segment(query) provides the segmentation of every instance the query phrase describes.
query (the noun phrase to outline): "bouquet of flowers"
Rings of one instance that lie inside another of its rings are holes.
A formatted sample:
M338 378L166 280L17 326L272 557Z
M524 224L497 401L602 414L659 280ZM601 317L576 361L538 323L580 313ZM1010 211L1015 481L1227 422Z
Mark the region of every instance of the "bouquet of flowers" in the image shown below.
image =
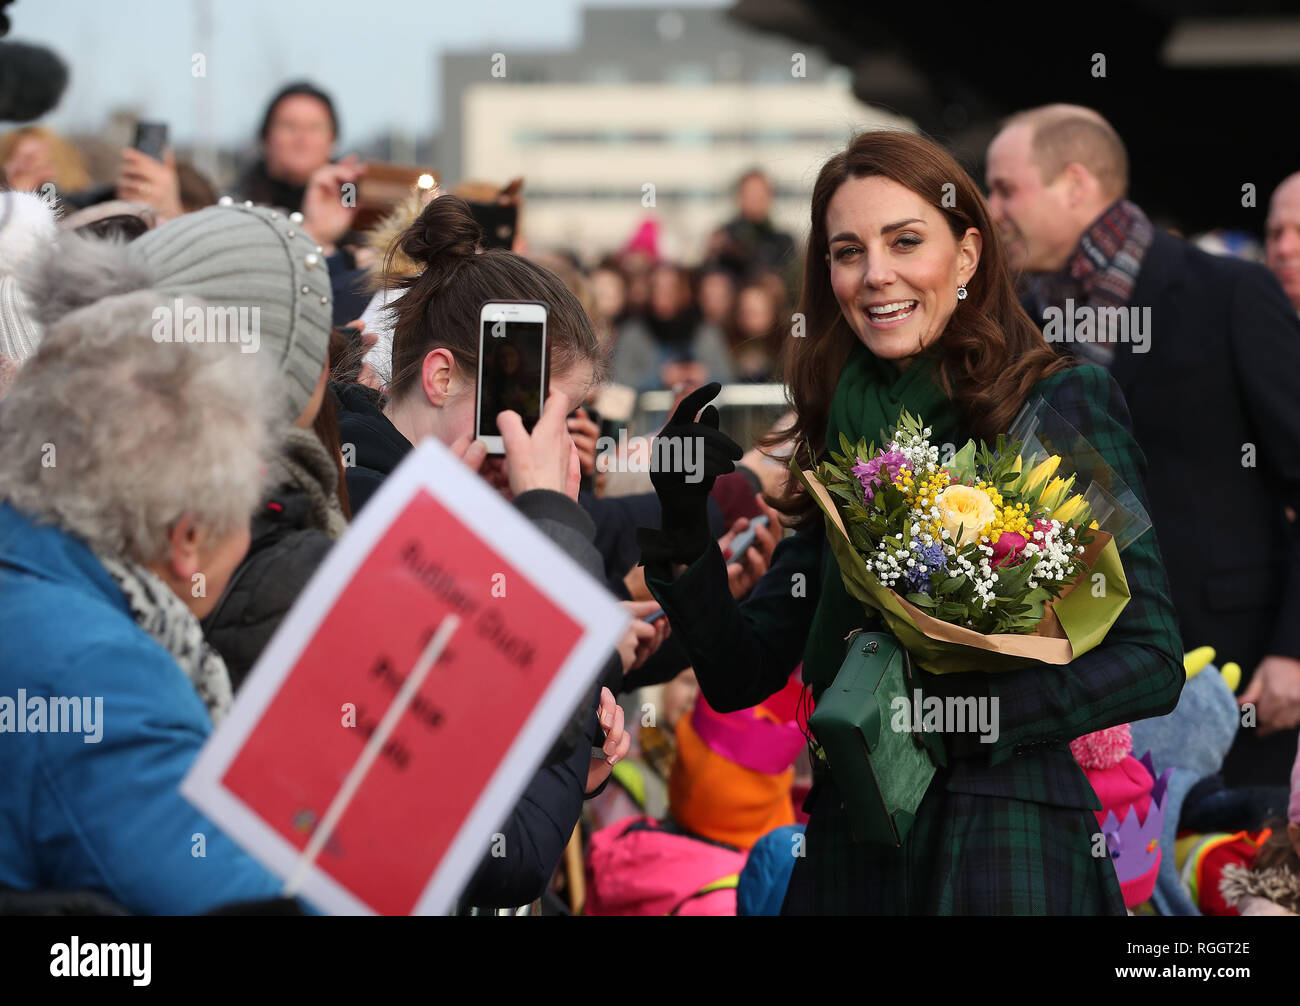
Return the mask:
M1010 436L999 436L992 448L970 441L944 461L921 418L904 413L882 446L843 438L827 462L799 476L825 514L830 541L848 593L876 612L920 666L935 673L1010 670L1037 661L1063 665L1100 642L1128 602L1129 590L1117 552L1150 526L1134 496L1074 429L1040 400L1022 412ZM1044 433L1055 451L1043 449Z

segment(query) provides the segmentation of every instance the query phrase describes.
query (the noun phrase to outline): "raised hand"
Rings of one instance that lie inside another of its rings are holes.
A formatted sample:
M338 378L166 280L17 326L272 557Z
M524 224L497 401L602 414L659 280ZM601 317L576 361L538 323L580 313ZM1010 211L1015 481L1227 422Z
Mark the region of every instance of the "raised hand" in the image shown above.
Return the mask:
M712 543L707 517L707 500L717 476L732 472L743 453L740 447L719 430L719 415L716 407L708 404L721 390L720 384L715 382L696 390L684 398L652 445L651 478L661 505L661 530L639 529L638 536L644 561L669 560L690 564L705 553Z

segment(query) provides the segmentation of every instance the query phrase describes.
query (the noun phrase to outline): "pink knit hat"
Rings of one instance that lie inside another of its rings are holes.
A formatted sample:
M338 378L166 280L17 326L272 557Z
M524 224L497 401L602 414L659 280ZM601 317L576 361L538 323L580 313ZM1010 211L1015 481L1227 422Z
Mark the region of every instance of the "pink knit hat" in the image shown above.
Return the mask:
M654 262L658 262L660 258L659 244L660 234L660 224L655 218L647 218L640 223L636 231L623 249L624 254L639 252L644 254Z
M778 775L788 770L806 745L806 740L797 723L781 721L763 706L759 706L724 714L712 709L703 697L699 695L691 715L692 725L700 738L711 751L747 769L769 775Z
M1116 872L1125 904L1131 909L1149 899L1155 885L1162 857L1159 840L1164 820L1164 803L1171 769L1157 779L1149 752L1140 760L1133 757L1131 731L1127 723L1075 739L1071 744L1071 750L1103 805L1096 815Z

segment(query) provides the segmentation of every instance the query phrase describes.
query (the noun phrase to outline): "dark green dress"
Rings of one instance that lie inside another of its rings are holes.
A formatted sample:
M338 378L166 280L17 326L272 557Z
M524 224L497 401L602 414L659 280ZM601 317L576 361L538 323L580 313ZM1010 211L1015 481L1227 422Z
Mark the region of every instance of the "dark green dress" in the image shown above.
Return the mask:
M1122 554L1132 598L1102 645L1065 666L1040 665L1004 674L919 675L926 694L997 697L1000 733L995 743L981 744L970 734L945 738L949 765L935 776L902 848L854 843L832 775L821 771L810 795L806 855L796 863L784 909L789 914L1122 914L1125 910L1108 856L1094 857L1099 802L1068 749L1069 741L1088 732L1172 711L1184 681L1176 619L1154 531L1147 533ZM728 711L754 706L782 687L800 661L815 699L830 682L838 665L805 659L814 651L842 654L842 638L851 628L871 625L862 609L819 615L820 637L809 639L827 564L834 564L819 521L782 541L766 574L742 606L730 597L722 554L714 547L671 583L663 568L648 568L647 582L692 658L702 692L715 710ZM1078 366L1045 379L1033 389L1083 434L1145 504L1145 460L1128 431L1127 405L1110 375L1098 366ZM935 428L933 442L964 443L969 430Z

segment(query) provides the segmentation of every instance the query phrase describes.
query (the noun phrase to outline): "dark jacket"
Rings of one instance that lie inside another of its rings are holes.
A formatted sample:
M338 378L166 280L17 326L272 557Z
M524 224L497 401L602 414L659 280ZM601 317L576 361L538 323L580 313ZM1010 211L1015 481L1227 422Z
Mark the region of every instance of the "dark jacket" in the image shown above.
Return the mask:
M783 273L788 282L794 278L791 274L796 258L795 242L790 235L777 229L769 218L757 223L738 215L721 228L728 240L719 257L723 265L741 277L760 270L769 270Z
M248 168L240 178L234 189L234 196L241 200L250 200L256 204L274 207L290 212L300 211L307 187L272 177L269 173L264 159L259 159Z
M342 512L338 510L337 525L331 529L322 501L335 499L336 467L310 431L299 431L287 449L297 455L300 463L292 465L296 478L285 478L267 496L252 517L250 548L229 582L218 603L202 622L206 638L225 660L234 689L238 689L274 633L332 546L333 536L342 530ZM313 443L319 448L305 457Z
M976 697L995 709L996 739L985 745L972 732L945 736L950 765L938 771L918 810L915 825L900 848L854 842L832 772L822 772L808 801L807 856L797 860L785 908L787 914L1123 914L1124 908L1113 866L1091 854L1100 804L1069 750L1068 742L1085 733L1172 710L1184 681L1176 622L1155 537L1145 535L1122 556L1132 598L1101 645L1064 666L1038 665L1000 674L919 674L926 694ZM818 601L822 566L834 562L820 520L779 543L768 571L741 606L730 596L724 564L716 545L671 583L666 570L647 567L647 583L668 614L675 634L689 651L702 692L712 707L723 712L754 706L784 686L803 654ZM1080 431L1142 499L1143 457L1123 425L1127 417L1122 395L1101 367L1079 366L1040 382L1035 390ZM801 574L807 591L792 591L795 574Z
M1165 562L1185 648L1211 644L1221 662L1238 661L1247 681L1264 655L1276 654L1300 659L1300 536L1284 514L1285 505L1300 511L1300 321L1273 275L1258 264L1211 255L1158 229L1144 258L1129 306L1150 309L1148 352L1135 352L1136 343L1117 344L1111 371L1128 401L1134 435L1147 458L1150 513ZM1295 729L1261 740L1254 730L1241 730L1225 764L1224 774L1233 785L1286 783L1298 743Z
M339 420L340 440L350 504L354 515L359 513L382 483L411 449L412 445L393 425L382 412L382 395L360 384L330 384L330 390L335 394Z
M580 815L592 745L600 745L605 740L594 715L599 691L595 689L579 704L503 830L507 855L501 859L486 856L461 902L481 907L512 907L537 899L560 859ZM359 385L330 385L338 403L340 431L349 495L355 515L413 447L382 413L379 395ZM531 522L600 582L604 581L602 560L591 543L596 529L583 509L561 493L536 489L516 497L513 504ZM621 674L621 662L615 653L601 675L603 681L614 680Z

